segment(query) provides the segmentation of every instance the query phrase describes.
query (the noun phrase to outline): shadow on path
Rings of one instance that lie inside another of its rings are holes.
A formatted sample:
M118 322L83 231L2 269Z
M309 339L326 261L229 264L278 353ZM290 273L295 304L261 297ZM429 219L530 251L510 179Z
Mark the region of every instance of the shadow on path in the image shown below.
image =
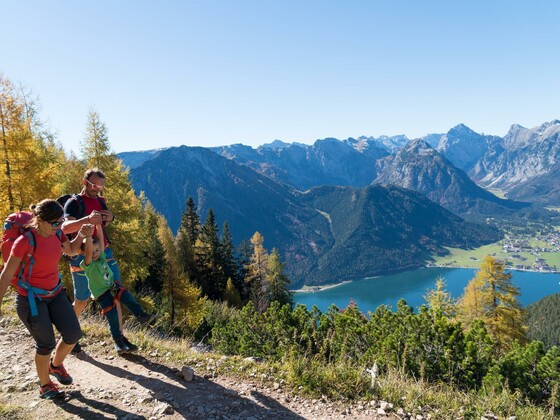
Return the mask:
M125 356L127 361L140 365L150 371L167 377L167 381L158 378L130 372L117 366L104 363L86 354L81 354L80 359L116 377L130 380L151 391L157 400L166 402L172 405L175 411L185 417L193 418L199 416L203 418L215 411L215 414L241 415L245 417L271 415L276 419L304 419L275 400L261 393L253 391L251 394L259 403L238 394L226 393L227 388L209 380L196 376L193 382L180 381L175 371L167 366L149 360L140 355L130 354ZM129 414L121 410L123 415ZM119 413L118 418L122 417Z
M128 418L134 418L139 420L145 418L134 413L126 411L107 403L91 399L84 397L80 391L68 391L65 393L69 396L60 400L54 399L52 400L59 408L82 419L95 420L104 420L110 418L122 418L126 416ZM85 406L80 406L72 403L75 399Z

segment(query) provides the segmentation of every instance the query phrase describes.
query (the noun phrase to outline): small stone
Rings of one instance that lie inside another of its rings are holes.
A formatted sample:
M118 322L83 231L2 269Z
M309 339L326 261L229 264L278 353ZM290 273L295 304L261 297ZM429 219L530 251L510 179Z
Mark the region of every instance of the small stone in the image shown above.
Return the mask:
M193 369L187 366L183 366L179 374L185 381L189 382L193 381L194 377L194 373L195 374Z

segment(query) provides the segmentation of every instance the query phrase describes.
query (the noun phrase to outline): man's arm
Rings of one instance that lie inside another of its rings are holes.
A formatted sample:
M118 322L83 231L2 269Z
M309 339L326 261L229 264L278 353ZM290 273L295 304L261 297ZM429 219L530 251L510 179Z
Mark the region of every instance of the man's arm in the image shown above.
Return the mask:
M94 225L102 223L102 218L101 213L97 211L93 211L90 215L82 217L81 219L77 219L72 216L66 216L64 222L61 227L62 231L66 234L76 233L84 224L90 224Z

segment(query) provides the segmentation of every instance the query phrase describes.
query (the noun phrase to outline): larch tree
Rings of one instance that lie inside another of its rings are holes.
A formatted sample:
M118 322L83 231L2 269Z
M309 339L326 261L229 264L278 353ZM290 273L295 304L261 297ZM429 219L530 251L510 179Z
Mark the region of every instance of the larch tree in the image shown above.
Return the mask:
M38 104L24 88L16 86L8 79L0 73L0 157L2 161L2 169L0 173L0 212L4 216L11 212L27 209L30 204L53 196L54 190L59 175L63 172L65 165L65 156L61 148L54 143L53 138L38 117Z
M259 232L255 232L250 241L252 249L252 253L246 270L247 274L245 278L245 283L250 293L250 298L253 302L256 309L262 312L268 307L269 302L267 296L267 279L268 261L269 257L264 245L264 238Z
M178 263L178 254L175 244L175 240L164 216L158 215L158 236L165 251L165 266L163 280L163 309L168 314L169 330L175 329L185 331L187 330L192 332L201 323L204 313L205 298L201 298L201 289L190 282Z
M486 256L483 261L479 270L474 278L469 282L459 302L459 312L461 321L468 327L477 319L481 319L485 324L489 333L504 351L509 349L515 340L525 343L526 337L525 314L518 301L519 291L511 282L512 274L505 272L505 264L498 261L492 256Z
M450 293L445 289L446 285L444 278L440 276L436 280L436 288L428 291L424 298L427 303L429 308L433 311L434 315L440 314L448 318L454 317L456 313L456 304Z
M105 170L114 164L115 156L112 152L107 129L98 112L90 107L87 118L87 122L85 136L80 145L82 155L88 167L96 167Z
M284 274L284 266L281 260L279 251L274 247L268 259L267 276L266 275L268 302L278 301L282 306L286 304L293 305L293 297L288 288L291 280Z

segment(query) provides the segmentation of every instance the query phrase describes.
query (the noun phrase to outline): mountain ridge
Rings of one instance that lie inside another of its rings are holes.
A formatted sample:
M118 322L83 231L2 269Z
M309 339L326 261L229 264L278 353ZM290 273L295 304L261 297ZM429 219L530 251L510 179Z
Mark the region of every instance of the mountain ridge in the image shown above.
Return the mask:
M166 217L171 228L176 232L187 197L193 196L203 220L209 208L213 209L218 225L227 220L235 241L249 239L257 230L263 235L267 249L278 248L286 263L287 273L294 281L294 285L328 283L422 266L430 260L430 253L444 252L444 246L473 246L497 240L500 236L496 231L468 223L417 193L394 186L371 185L363 187L344 187L330 186L318 187L302 192L286 184L273 179L204 148L182 146L164 150L129 173L135 191L143 191L158 211ZM336 201L345 211L332 211L324 195ZM431 217L417 217L413 214L416 209ZM384 238L375 235L382 224ZM430 226L422 226L430 219ZM402 238L395 242L389 238ZM348 263L354 257L357 262ZM411 249L407 242L414 244ZM367 259L374 254L378 257Z

